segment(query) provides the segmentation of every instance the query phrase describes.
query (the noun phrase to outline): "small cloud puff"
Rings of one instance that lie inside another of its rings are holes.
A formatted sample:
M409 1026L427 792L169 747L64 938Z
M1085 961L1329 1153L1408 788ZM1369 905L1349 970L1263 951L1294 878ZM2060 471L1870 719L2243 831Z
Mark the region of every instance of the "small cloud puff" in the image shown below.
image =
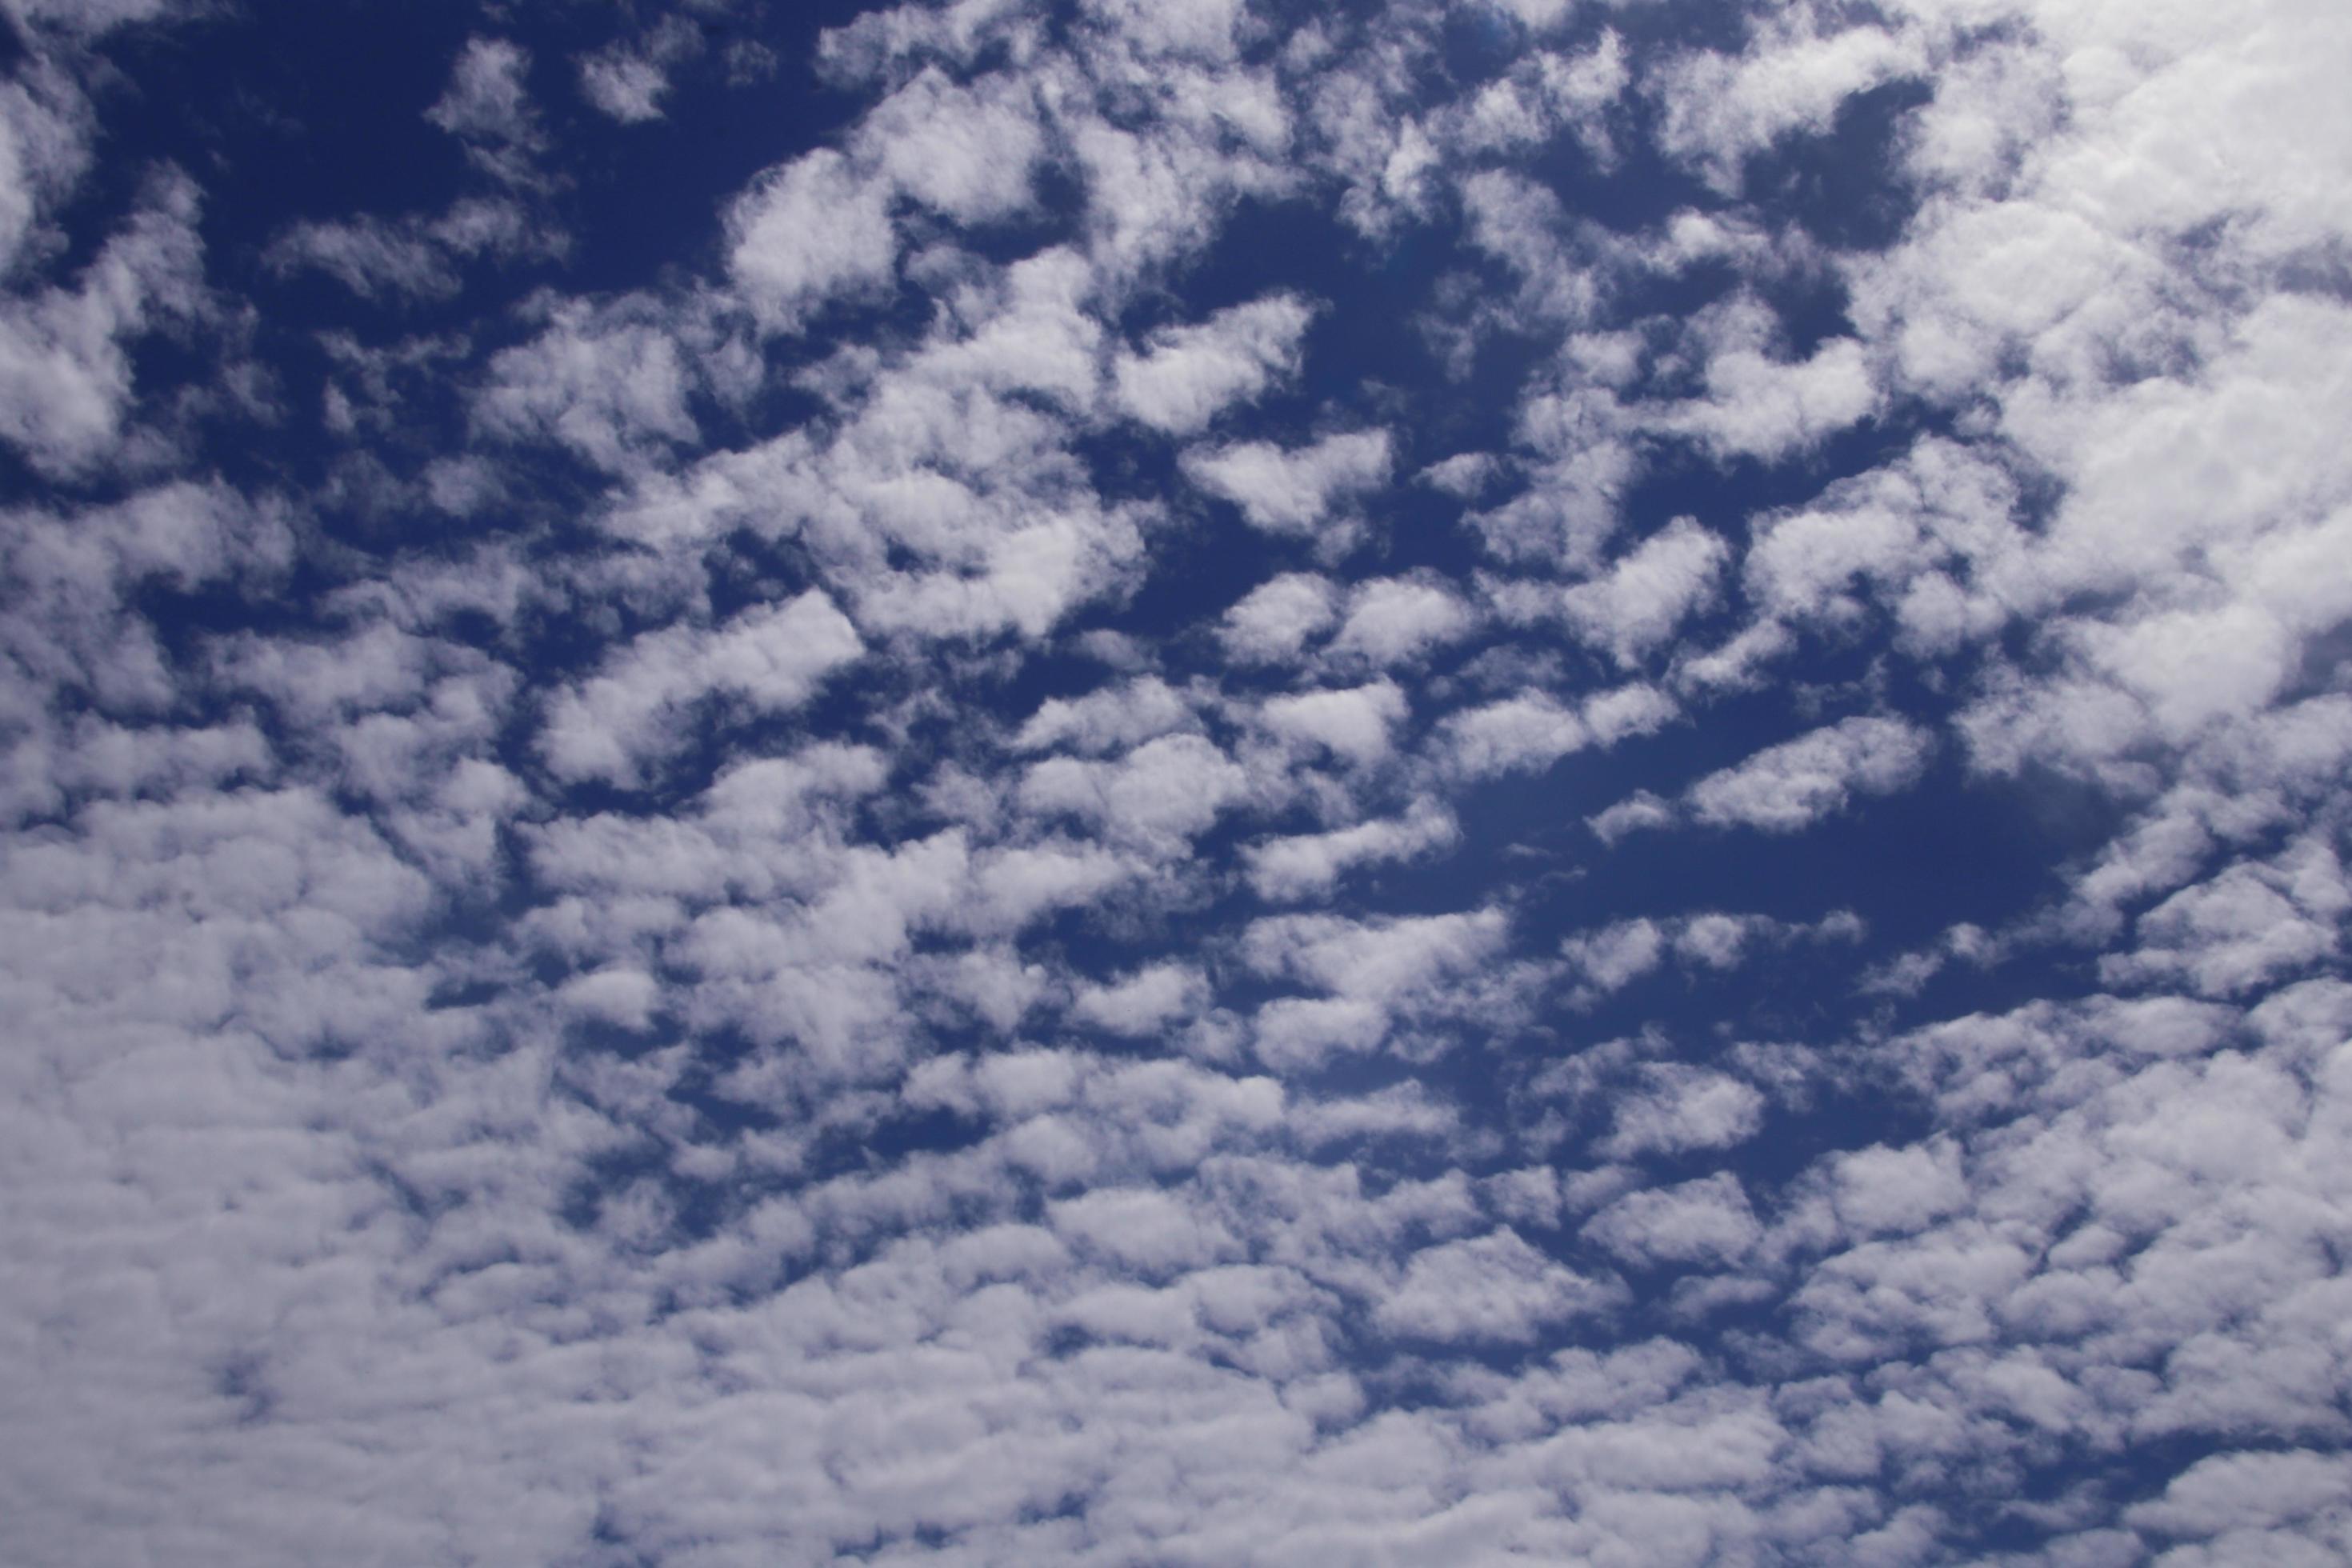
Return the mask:
M1386 430L1335 433L1306 447L1286 449L1269 442L1251 441L1188 450L1182 458L1182 469L1194 485L1236 505L1249 525L1271 533L1307 537L1339 525L1332 514L1347 502L1384 484L1390 473L1391 443Z

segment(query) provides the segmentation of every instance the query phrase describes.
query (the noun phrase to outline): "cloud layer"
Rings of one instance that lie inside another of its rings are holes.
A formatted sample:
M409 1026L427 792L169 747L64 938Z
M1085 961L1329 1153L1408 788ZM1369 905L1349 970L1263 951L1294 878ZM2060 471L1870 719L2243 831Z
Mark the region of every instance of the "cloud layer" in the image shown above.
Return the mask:
M2352 139L2341 6L2279 0L2219 12L1973 0L1691 13L1562 0L1396 1L1327 14L1243 1L905 4L821 30L752 0L556 16L431 7L357 106L297 86L324 37L173 0L0 0L15 45L0 96L0 1503L14 1561L1924 1563L2320 1563L2352 1555L2345 1250L2352 1242Z

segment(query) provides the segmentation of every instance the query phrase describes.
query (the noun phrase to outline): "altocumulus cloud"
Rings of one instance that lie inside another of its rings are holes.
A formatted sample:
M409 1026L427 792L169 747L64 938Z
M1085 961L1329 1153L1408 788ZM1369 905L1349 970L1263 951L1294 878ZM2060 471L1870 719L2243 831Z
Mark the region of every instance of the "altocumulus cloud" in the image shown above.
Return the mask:
M2352 1559L2352 15L2331 0L2179 8L1997 0L1648 7L1568 0L676 3L260 13L194 0L0 1L0 1498L11 1563L2317 1563Z

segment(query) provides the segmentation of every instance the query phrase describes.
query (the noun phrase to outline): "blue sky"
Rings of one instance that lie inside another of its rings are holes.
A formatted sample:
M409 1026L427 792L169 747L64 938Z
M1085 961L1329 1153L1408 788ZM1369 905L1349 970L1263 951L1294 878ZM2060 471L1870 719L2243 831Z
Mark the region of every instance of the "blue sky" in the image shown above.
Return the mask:
M2352 1044L2344 940L2352 721L2352 16L2315 0L2207 8L2000 0L1752 5L1618 0L569 5L0 1L0 1500L12 1561L221 1563L2324 1563L2352 1557Z

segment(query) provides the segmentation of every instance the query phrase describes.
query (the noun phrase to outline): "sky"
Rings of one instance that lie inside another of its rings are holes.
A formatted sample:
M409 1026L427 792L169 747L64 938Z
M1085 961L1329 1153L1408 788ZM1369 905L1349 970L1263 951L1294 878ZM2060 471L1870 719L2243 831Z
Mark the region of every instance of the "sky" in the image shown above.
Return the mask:
M2336 0L952 0L878 9L776 0L0 0L0 1515L11 1564L761 1564L2328 1565L2352 1560L2352 10Z

